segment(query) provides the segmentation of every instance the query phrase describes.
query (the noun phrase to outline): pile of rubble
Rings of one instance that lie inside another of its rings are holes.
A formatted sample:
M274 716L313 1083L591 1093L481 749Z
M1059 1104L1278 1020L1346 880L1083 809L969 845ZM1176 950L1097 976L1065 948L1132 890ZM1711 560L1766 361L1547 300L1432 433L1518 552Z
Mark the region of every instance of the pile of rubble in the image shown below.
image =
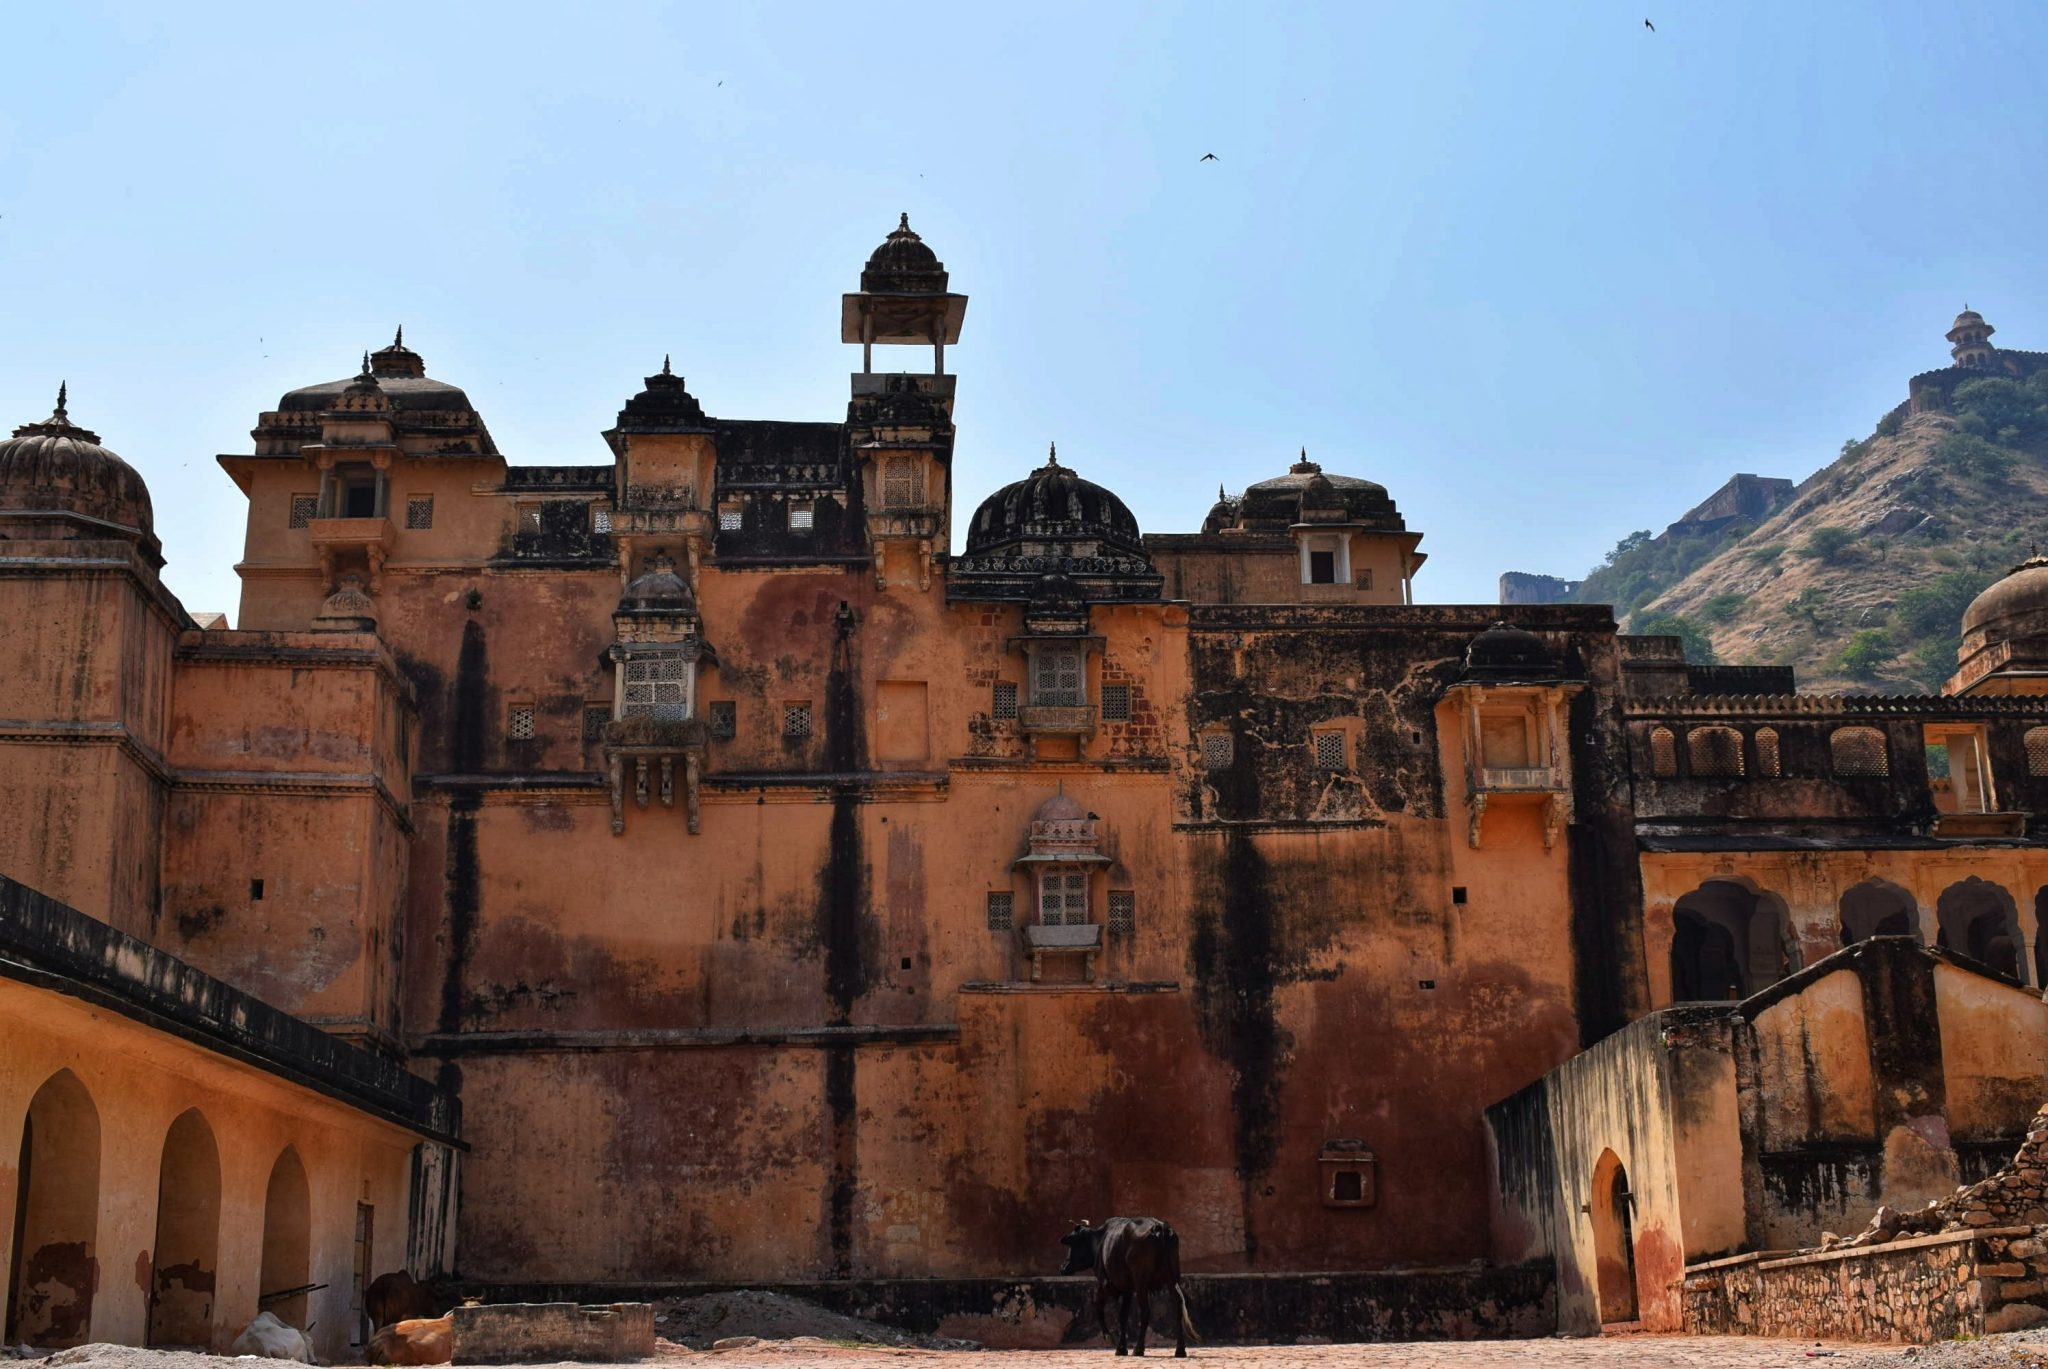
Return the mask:
M1882 1245L1902 1237L2008 1226L2048 1226L2048 1106L2044 1106L2031 1121L2025 1139L2012 1160L1997 1172L1973 1185L1960 1187L1947 1199L1930 1201L1924 1208L1909 1213L1882 1205L1864 1231L1848 1237L1823 1232L1820 1249L1830 1250ZM2048 1274L2048 1259L2036 1265L2036 1272Z

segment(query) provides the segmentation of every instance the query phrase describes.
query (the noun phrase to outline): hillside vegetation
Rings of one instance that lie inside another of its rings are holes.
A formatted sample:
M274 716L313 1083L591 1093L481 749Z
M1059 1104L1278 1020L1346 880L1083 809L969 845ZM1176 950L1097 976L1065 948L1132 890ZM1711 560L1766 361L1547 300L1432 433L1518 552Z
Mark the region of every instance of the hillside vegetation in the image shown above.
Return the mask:
M1932 692L1954 669L1961 613L1973 597L2048 537L2048 371L2024 381L1989 376L1961 383L1953 393L1953 412L1887 416L1872 436L1845 444L1839 457L1800 486L1790 502L1752 527L1738 523L1704 534L1651 538L1646 531L1624 539L1578 591L1579 602L1612 602L1630 632L1673 632L1686 638L1691 660L1796 666L1803 688L1865 692Z

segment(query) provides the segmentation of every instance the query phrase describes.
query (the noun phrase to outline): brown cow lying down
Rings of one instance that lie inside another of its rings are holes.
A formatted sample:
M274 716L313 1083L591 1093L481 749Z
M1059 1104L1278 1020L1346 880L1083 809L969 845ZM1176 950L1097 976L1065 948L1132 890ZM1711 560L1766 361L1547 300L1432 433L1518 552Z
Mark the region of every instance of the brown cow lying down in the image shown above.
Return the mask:
M450 1363L452 1358L452 1313L435 1318L402 1320L380 1330L370 1340L366 1352L366 1362L371 1365L427 1365Z
M407 1271L400 1270L379 1275L364 1290L364 1311L371 1321L373 1331L404 1320L434 1318L444 1310L433 1286L415 1281Z

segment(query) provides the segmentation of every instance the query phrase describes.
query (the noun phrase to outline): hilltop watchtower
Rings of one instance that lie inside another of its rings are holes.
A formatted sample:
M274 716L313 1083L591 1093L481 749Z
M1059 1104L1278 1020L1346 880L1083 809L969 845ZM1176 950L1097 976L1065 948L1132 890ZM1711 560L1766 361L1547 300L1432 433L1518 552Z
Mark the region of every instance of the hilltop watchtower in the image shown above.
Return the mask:
M1952 343L1951 355L1956 366L1973 368L1990 368L1996 348L1987 340L1996 330L1980 314L1966 307L1956 318L1945 338Z

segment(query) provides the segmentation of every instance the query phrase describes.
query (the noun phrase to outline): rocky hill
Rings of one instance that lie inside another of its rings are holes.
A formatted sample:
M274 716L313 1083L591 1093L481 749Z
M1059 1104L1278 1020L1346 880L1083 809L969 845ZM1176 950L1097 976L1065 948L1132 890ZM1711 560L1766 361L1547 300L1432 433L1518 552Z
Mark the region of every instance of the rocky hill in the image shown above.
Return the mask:
M1947 372L1938 397L1892 411L1869 438L1845 444L1838 458L1795 488L1743 476L1655 538L1646 531L1624 539L1570 596L1580 602L1612 602L1630 632L1675 632L1686 638L1691 659L1796 666L1803 688L1863 692L1931 692L1953 671L1961 611L1978 592L2048 537L2048 369L2025 377Z

